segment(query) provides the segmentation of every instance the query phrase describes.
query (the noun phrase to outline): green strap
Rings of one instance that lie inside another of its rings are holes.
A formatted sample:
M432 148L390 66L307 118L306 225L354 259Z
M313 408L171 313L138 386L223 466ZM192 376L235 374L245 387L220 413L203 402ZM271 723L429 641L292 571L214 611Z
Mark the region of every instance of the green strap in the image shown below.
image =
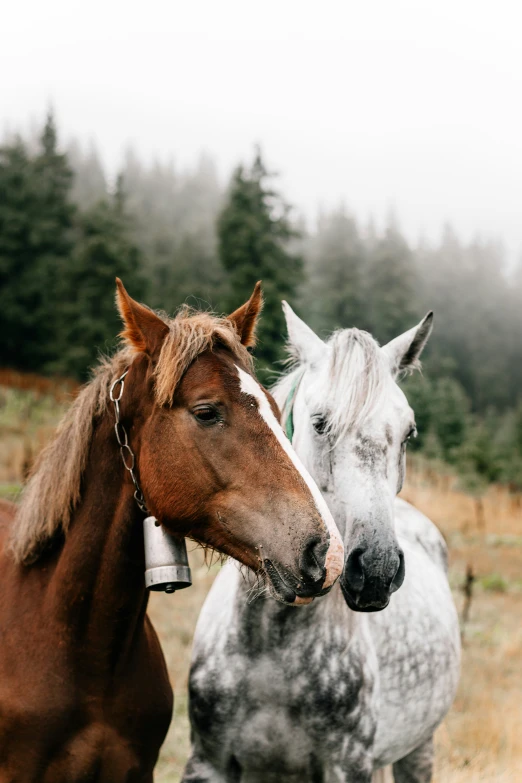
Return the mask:
M293 382L288 396L284 406L283 415L285 433L290 441L291 443L293 441L294 431L294 420L293 411L296 394L300 383L304 374L304 370L297 374Z

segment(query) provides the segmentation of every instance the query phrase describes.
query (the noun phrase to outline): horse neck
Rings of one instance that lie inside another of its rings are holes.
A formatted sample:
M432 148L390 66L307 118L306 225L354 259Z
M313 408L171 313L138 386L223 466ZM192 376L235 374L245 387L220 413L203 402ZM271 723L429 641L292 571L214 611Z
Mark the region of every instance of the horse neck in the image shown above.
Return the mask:
M95 430L82 485L82 496L73 514L68 532L56 559L56 563L47 590L46 605L72 644L77 645L88 655L95 653L98 662L107 661L112 665L123 655L143 626L147 603L147 596L144 586L144 557L142 515L134 501L132 484L125 473L110 422L105 416Z

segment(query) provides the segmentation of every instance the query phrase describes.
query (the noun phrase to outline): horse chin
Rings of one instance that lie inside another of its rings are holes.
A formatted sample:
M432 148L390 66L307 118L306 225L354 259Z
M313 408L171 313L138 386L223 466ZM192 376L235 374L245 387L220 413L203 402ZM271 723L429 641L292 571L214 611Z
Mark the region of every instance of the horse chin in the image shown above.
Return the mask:
M284 589L284 595L279 589L275 587L270 580L269 585L270 596L283 605L295 607L307 605L313 602L314 598L310 597L301 597L289 588ZM290 593L295 597L290 601Z
M313 602L315 598L311 597L304 597L296 596L296 598L292 605L295 606L307 605Z
M365 605L360 603L360 596L358 595L352 596L341 580L341 589L346 603L351 610L357 612L378 612L383 610L389 605L390 597L388 597L386 603L377 606L374 604Z
M291 606L299 606L308 604L313 601L313 597L301 597L288 585L272 562L268 560L264 560L264 566L265 572L268 578L268 585L271 596L280 603Z

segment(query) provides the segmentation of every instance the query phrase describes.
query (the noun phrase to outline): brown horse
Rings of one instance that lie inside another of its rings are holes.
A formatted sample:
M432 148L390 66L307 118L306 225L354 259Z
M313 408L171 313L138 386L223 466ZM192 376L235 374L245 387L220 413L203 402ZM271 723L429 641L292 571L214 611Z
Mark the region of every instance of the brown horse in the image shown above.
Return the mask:
M60 426L54 442L43 452L15 517L13 506L2 503L0 622L0 781L14 783L149 783L172 714L172 693L158 640L146 613L147 595L144 586L143 514L134 499L135 488L121 458L115 432L115 408L109 397L111 385L128 369L120 399L120 438L125 428L135 459L135 471L147 508L169 532L189 537L231 555L253 569L263 571L274 595L287 603L306 602L332 584L342 568L342 550L336 530L316 488L284 438L275 418L275 403L253 378L249 352L262 299L258 285L249 301L227 319L185 311L170 320L133 301L118 280L118 303L125 325L126 347L100 366L93 380L80 393Z

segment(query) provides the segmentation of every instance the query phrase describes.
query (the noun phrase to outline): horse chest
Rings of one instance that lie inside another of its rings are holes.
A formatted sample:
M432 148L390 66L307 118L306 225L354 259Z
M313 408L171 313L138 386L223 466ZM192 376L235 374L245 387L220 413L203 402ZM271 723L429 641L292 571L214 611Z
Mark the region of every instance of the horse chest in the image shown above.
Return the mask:
M3 645L0 660L0 779L19 780L29 783L108 783L149 780L161 745L169 725L172 711L172 693L164 667L155 655L150 655L148 641L145 636L125 665L108 674L103 663L72 652L66 643L58 643L44 654L37 645L14 656L9 645Z
M95 722L90 724L71 738L62 747L61 751L49 763L43 777L43 783L88 783L110 783L114 781L121 783L129 783L143 779L143 766L140 754L134 751L129 737L122 734L110 725Z
M266 643L246 656L244 652L244 639L238 639L235 645L229 641L224 658L206 659L199 670L197 659L193 666L191 682L191 717L210 754L221 754L228 746L243 769L250 770L255 781L255 771L265 775L270 768L282 781L296 776L303 781L314 780L314 769L326 768L342 749L343 760L365 756L372 745L376 722L373 706L375 697L376 658L364 651L367 639L358 635L352 637L340 626L292 630L292 635L282 645L280 638L272 650ZM226 768L228 761L222 756L219 766Z
M408 547L408 542L404 542L404 550L407 557L408 571L404 585L394 598L386 612L372 616L370 626L379 654L380 684L379 716L375 747L376 763L387 764L399 759L431 737L452 703L459 679L460 652L458 619L444 571L434 565L423 552ZM428 579L429 590L422 590L423 579Z
M0 728L0 781L7 775L7 780L22 780L26 783L128 783L150 779L155 762L170 719L170 711L167 720L158 720L158 714L132 714L124 703L119 703L116 711L99 704L81 705L63 700L59 703L45 706L41 705L27 712L3 710Z

